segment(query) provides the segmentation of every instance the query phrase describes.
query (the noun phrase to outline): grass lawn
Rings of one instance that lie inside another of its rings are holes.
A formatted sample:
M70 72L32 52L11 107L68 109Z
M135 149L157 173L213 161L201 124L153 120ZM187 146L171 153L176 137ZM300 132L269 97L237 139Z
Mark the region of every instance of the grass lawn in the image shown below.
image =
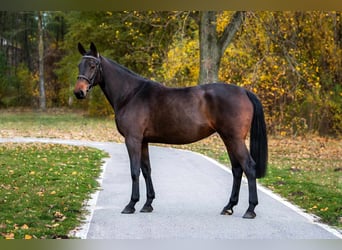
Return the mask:
M309 212L320 216L323 222L342 229L342 139L324 138L312 135L304 137L289 138L285 137L269 137L269 163L268 174L265 179L260 179L259 182ZM72 139L82 139L100 141L110 141L123 142L123 138L117 132L113 119L100 119L86 117L80 114L58 113L53 113L42 114L30 112L0 112L0 137L27 136ZM225 164L229 164L224 146L219 137L215 135L199 142L187 145L177 146L177 148L189 149L209 156Z
M102 159L107 156L104 152L91 148L37 143L33 144L20 144L6 143L0 145L0 238L12 239L51 238L66 238L69 231L79 225L84 214L83 203L98 186L96 179L99 175Z
M280 145L273 149L273 156L270 163L268 176L260 182L294 203L299 205L307 211L321 217L324 222L342 229L342 141L314 137L312 138L308 137L304 139L301 138L293 140L283 139Z
M0 137L35 137L68 139L81 140L106 141L117 141L122 139L116 130L113 119L100 119L83 116L82 114L58 112L51 112L44 114L36 112L27 111L13 112L0 111Z

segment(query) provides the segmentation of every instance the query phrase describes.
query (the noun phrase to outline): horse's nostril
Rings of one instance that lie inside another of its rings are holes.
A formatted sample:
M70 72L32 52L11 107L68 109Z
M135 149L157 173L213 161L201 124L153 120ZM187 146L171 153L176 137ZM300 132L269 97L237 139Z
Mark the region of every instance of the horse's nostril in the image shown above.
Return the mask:
M74 93L78 100L79 99L84 99L85 97L85 95L83 91L81 90L77 91L74 91Z

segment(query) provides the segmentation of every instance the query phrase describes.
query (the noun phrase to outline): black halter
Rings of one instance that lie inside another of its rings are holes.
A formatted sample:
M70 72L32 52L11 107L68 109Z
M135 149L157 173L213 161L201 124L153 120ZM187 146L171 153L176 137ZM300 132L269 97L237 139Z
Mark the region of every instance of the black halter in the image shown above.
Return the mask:
M79 75L78 74L77 79L83 79L87 81L89 83L87 91L89 91L92 87L96 85L95 80L96 77L99 73L101 78L102 76L102 70L101 61L99 57L95 57L90 55L84 55L83 58L86 59L90 59L94 60L94 61L96 65L96 70L91 77L88 78L87 76L83 75Z

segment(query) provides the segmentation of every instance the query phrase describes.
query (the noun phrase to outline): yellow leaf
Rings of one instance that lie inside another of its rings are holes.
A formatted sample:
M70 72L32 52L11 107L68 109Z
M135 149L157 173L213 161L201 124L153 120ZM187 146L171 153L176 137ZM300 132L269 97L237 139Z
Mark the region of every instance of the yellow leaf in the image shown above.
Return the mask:
M26 240L32 239L32 236L31 235L27 235L26 233L25 237L25 241Z
M56 194L56 191L53 191L49 194L53 195Z

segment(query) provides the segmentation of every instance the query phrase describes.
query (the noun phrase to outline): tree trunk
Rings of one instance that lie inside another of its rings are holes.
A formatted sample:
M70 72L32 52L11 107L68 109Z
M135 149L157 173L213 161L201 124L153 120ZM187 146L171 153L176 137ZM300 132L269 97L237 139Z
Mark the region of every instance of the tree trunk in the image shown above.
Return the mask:
M217 30L217 13L214 11L204 11L200 13L199 37L200 41L200 70L199 79L198 83L201 84L217 82L218 80L218 76L221 59L226 49L231 42L234 36L244 21L245 13L244 11L239 11L235 12L229 24L225 28L221 36L218 35Z
M218 40L216 29L216 22L217 20L216 16L216 12L212 11L204 11L200 13L200 25L199 29L200 49L200 65L199 84L202 84L216 82L218 81L218 74L220 61L219 52L217 44Z
M39 39L38 43L39 71L39 89L40 95L39 102L39 106L42 111L46 111L46 97L45 93L44 68L44 47L43 36L44 30L42 20L42 16L43 14L40 10L38 13L38 33Z

